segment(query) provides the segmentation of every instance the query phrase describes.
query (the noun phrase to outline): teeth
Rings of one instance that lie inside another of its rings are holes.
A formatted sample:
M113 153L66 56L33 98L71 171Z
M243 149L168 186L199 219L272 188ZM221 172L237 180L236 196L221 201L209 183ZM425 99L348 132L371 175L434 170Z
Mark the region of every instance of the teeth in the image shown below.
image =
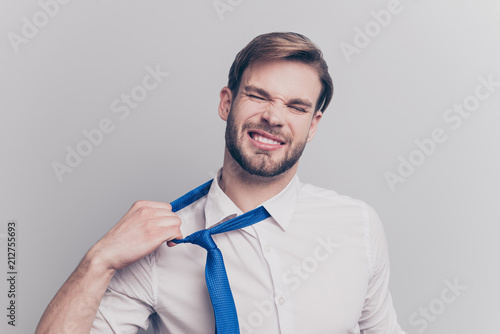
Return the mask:
M264 143L268 144L272 144L276 145L280 144L279 142L262 136L260 135L255 134L253 138L255 140Z

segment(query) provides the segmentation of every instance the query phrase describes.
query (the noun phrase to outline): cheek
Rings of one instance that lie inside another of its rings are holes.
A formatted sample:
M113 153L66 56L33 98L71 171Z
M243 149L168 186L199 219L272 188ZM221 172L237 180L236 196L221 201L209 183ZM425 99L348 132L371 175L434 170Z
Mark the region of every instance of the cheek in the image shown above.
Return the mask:
M310 126L310 122L306 122L305 120L295 120L295 122L291 122L290 121L289 126L295 139L298 140L305 140L308 138L309 134Z

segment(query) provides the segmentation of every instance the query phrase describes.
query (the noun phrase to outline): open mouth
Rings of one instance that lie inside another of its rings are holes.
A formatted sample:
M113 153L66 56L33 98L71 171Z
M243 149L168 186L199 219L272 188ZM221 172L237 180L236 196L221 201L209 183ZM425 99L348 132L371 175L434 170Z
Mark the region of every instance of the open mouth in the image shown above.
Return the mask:
M265 132L256 130L248 131L248 134L253 144L259 148L268 150L272 150L280 148L281 146L285 144L285 141L280 138L271 135Z

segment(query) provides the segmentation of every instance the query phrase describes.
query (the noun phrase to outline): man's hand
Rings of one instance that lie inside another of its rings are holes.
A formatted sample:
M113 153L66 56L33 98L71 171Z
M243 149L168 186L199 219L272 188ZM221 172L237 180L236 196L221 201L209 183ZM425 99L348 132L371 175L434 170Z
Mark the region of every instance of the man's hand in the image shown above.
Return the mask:
M117 270L122 268L136 261L157 249L163 242L167 241L169 246L177 245L169 240L182 238L180 227L181 221L177 214L173 212L170 204L166 203L150 201L137 201L114 227L99 241L89 250L88 256L98 258L100 263L108 269Z
M55 333L89 333L102 298L116 270L120 269L140 259L157 249L163 242L167 241L169 246L177 245L169 240L182 238L180 230L181 219L172 210L170 204L150 201L137 201L117 224L100 240L89 250L79 265L57 293L45 311L36 329L36 334Z

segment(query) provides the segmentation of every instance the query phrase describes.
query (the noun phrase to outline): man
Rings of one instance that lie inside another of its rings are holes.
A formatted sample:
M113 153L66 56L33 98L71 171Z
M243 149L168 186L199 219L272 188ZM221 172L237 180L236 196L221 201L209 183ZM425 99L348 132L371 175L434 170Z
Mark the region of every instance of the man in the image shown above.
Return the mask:
M49 304L37 328L37 333L132 333L151 324L158 333L214 333L214 315L204 278L206 250L190 243L174 247L173 240L218 224L262 205L272 216L246 228L212 236L223 255L238 315L241 333L373 333L382 334L403 333L398 325L388 289L389 263L383 228L375 212L363 202L300 182L296 174L299 159L307 142L312 140L333 92L332 82L320 50L304 36L293 33L272 33L256 37L237 56L230 70L228 87L224 87L220 94L219 115L227 124L223 166L212 183L207 195L174 214L168 203L137 201L114 228L90 249L78 267Z

